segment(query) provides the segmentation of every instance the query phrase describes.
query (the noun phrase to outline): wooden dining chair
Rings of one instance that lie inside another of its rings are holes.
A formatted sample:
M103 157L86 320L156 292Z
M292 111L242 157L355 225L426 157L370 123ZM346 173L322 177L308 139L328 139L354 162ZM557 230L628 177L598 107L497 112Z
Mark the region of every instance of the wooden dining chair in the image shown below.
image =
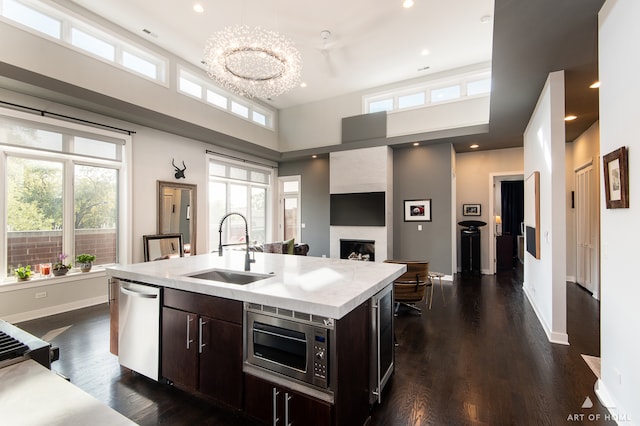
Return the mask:
M406 306L421 313L421 309L416 305L424 299L426 293L427 287L431 288L430 301L433 296L433 284L429 277L429 262L424 261L387 260L384 262L403 264L407 265L407 271L394 281L394 292L395 312L398 312L400 305ZM429 308L432 306L429 303Z

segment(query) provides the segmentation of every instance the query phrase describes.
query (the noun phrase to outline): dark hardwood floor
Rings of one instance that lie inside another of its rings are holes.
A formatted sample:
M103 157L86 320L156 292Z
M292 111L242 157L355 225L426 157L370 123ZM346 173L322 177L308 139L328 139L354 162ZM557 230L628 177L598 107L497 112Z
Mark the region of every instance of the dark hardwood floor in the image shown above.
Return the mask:
M549 343L522 289L520 271L514 270L491 276L459 278L452 284L435 287L432 310L422 304L423 314L419 315L401 309L395 323L398 346L396 350L396 371L383 396L383 403L372 410L371 425L516 425L603 424L607 410L601 406L594 392L596 377L581 358L581 354L599 356L599 304L590 294L574 284L567 285L569 347ZM173 388L161 385L119 367L116 357L109 353L109 321L107 304L18 324L39 337L46 337L60 349L60 360L53 364L53 369L70 378L72 383L141 425L246 425L253 424L240 415L212 405ZM592 408L581 408L587 396L594 404ZM599 422L588 419L600 414ZM567 421L580 418L584 414L583 421Z

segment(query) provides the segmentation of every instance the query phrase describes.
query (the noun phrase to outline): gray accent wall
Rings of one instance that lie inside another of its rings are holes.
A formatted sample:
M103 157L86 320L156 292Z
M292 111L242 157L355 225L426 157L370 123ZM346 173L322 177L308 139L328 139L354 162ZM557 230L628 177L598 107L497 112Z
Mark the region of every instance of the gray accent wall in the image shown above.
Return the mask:
M394 210L393 233L393 251L395 259L414 260L425 260L430 262L429 269L449 275L452 274L452 226L451 221L452 213L452 160L450 144L443 143L417 147L394 149L393 156L394 166L393 188ZM432 222L404 222L404 200L415 200L417 199L431 199L432 215ZM418 225L422 225L422 231L418 231Z
M329 207L330 199L329 192L329 158L318 158L316 159L295 161L280 164L278 171L279 176L288 176L301 175L301 220L305 227L301 231L302 235L301 242L309 243L310 249L308 255L320 257L324 256L329 257L330 248L329 229L330 212Z

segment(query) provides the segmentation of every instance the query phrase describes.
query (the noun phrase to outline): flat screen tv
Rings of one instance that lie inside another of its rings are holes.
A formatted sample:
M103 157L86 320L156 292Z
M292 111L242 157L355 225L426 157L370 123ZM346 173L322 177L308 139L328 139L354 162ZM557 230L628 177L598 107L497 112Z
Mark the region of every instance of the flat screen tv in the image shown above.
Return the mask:
M369 192L365 193L356 193L330 194L330 225L335 226L385 226L386 209L385 204L385 192Z

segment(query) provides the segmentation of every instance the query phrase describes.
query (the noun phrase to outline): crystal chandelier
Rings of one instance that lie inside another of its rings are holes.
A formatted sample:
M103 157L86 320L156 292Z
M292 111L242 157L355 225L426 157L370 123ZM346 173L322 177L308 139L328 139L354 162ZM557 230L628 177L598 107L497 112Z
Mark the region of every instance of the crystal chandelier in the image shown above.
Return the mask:
M258 27L251 27L244 25L231 26L212 35L208 40L205 48L203 61L206 66L208 75L227 90L245 97L269 99L285 93L299 84L302 65L301 57L298 51L290 40L275 32Z

